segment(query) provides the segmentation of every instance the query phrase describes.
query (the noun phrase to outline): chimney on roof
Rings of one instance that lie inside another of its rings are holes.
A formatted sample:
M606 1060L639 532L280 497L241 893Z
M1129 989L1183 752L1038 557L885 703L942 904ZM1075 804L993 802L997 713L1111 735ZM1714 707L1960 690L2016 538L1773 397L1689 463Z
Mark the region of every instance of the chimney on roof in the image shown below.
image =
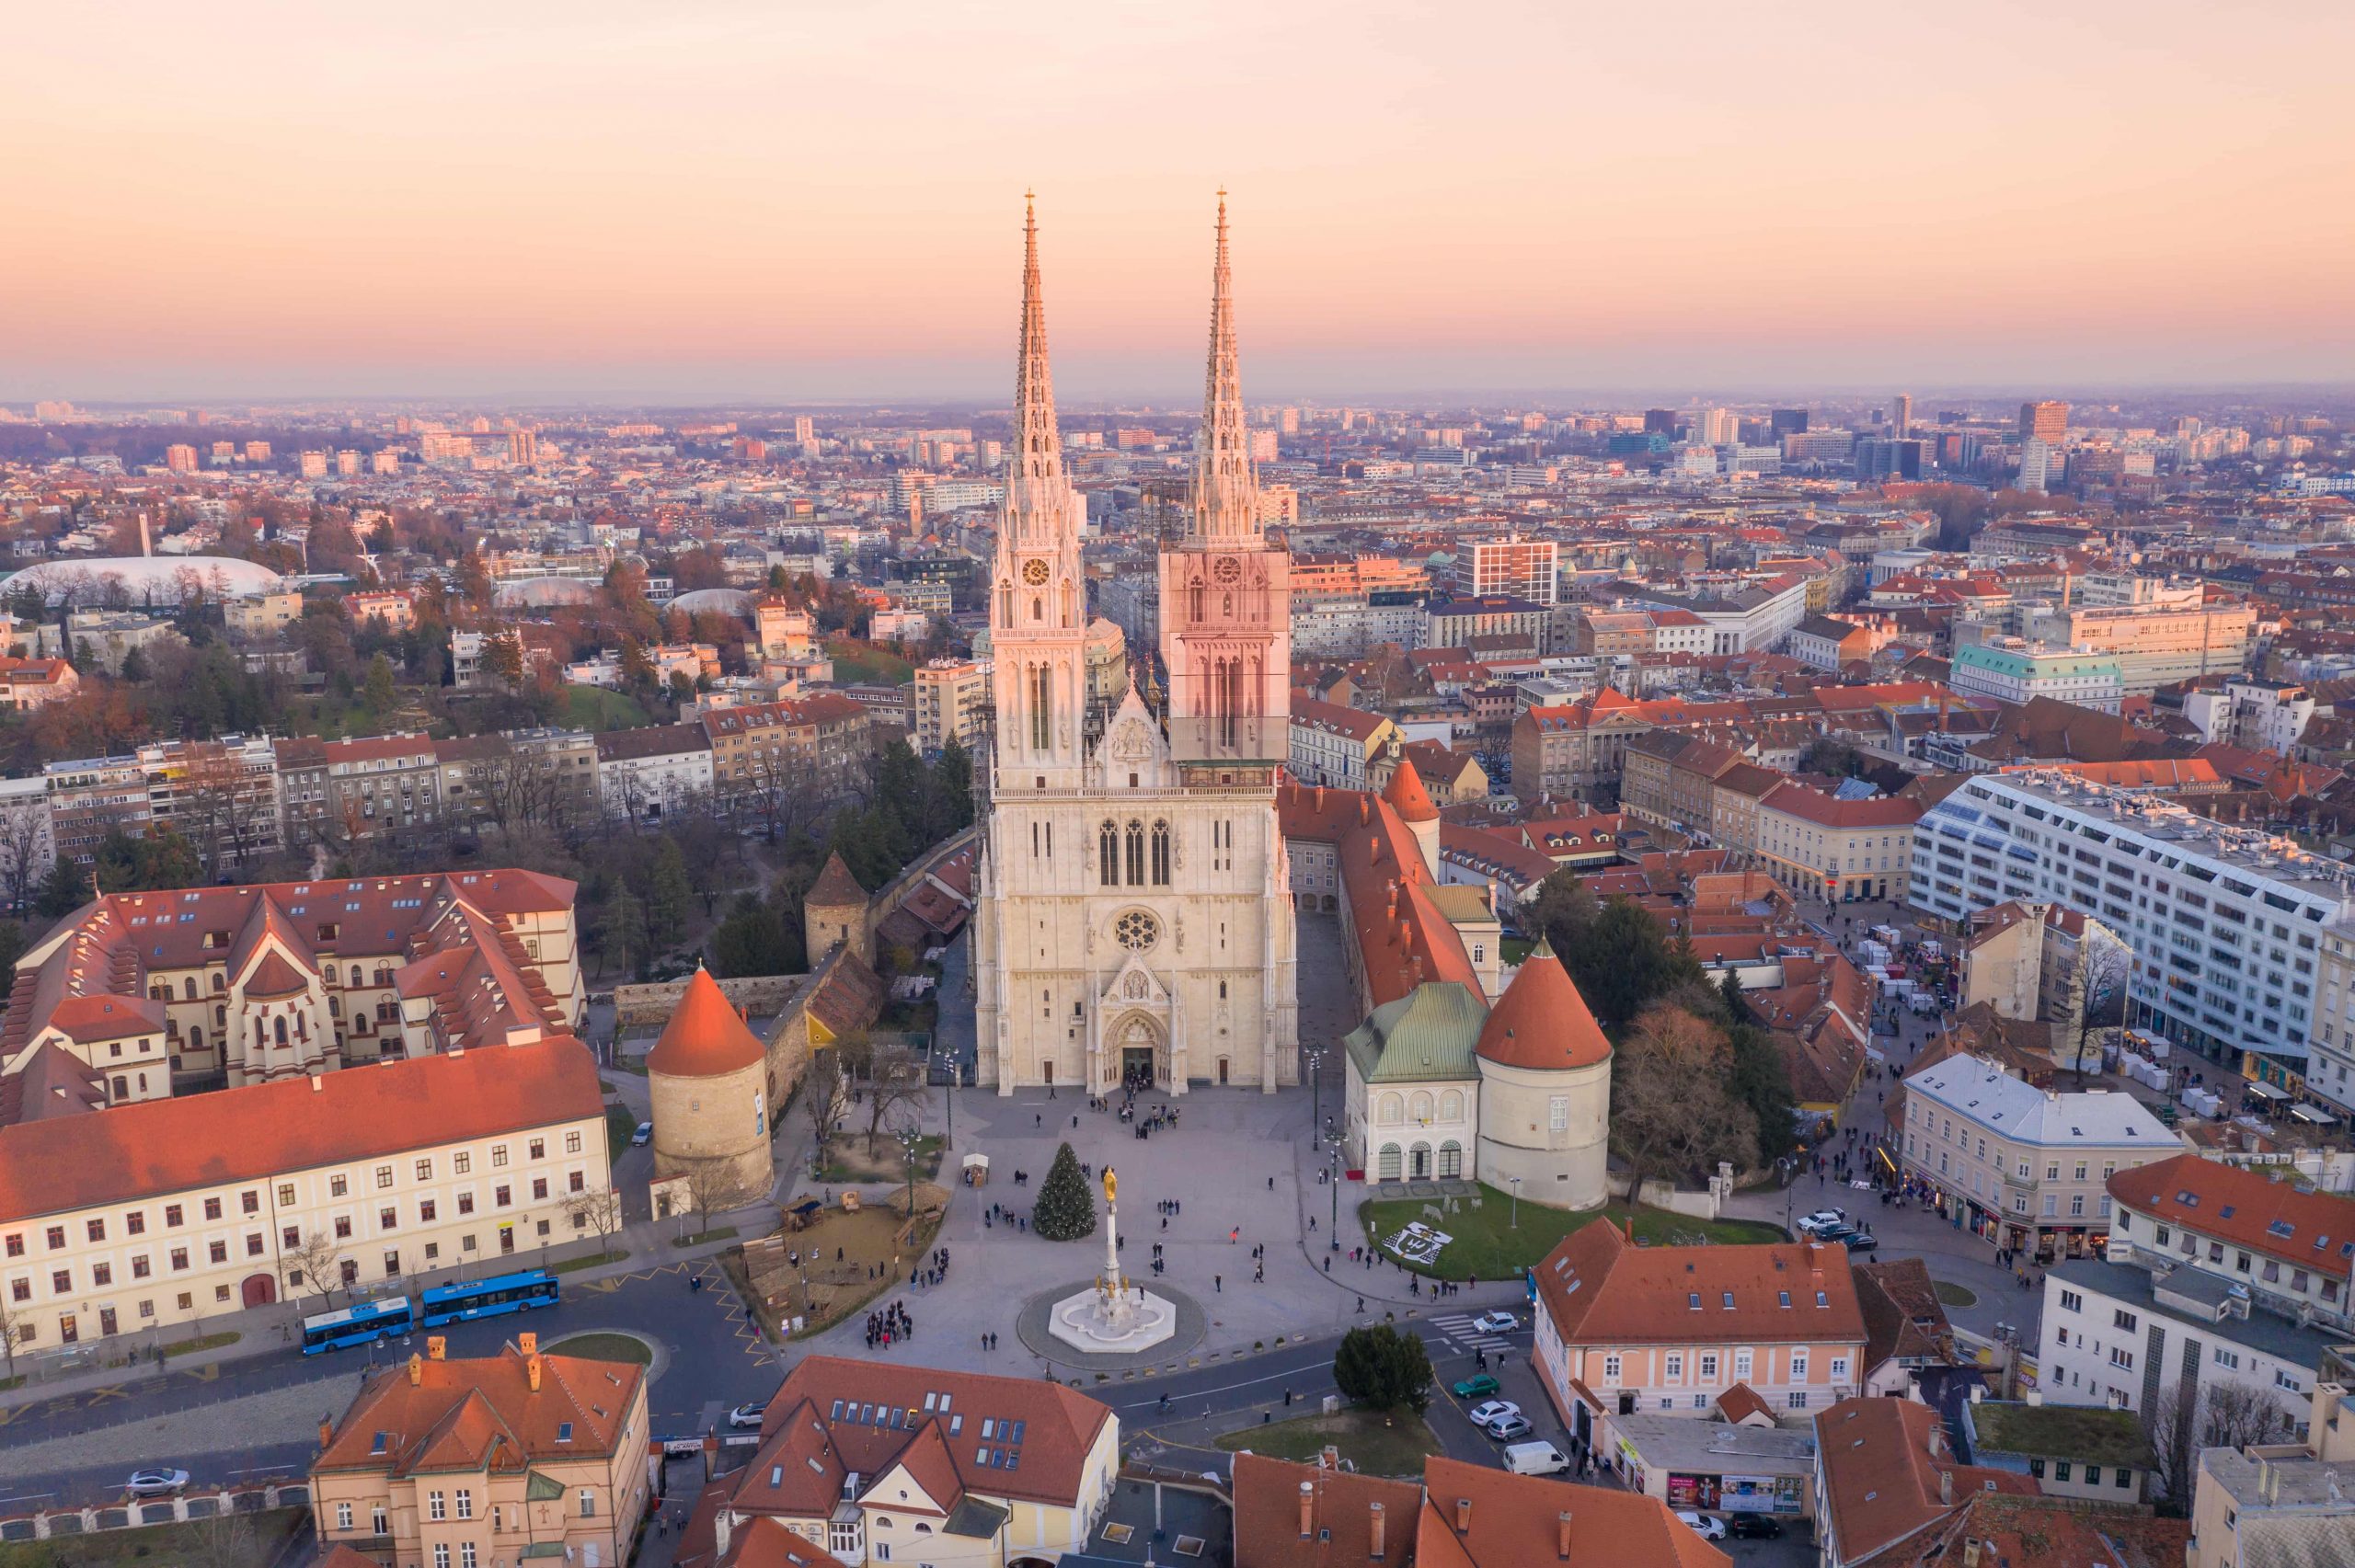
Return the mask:
M428 1358L434 1361L441 1361L446 1359L446 1337L440 1335L431 1335L428 1337L426 1354Z
M323 1084L321 1076L317 1074L312 1074L309 1078L311 1092L316 1093L323 1092Z
M1458 1497L1455 1505L1455 1529L1459 1536L1468 1534L1471 1517L1472 1503L1468 1497Z
M517 1336L517 1345L520 1352L527 1356L536 1354L538 1350L537 1336L535 1332L520 1332Z
M408 1377L411 1386L421 1386L423 1379L423 1358L413 1353L408 1360Z
M1953 1473L1951 1469L1941 1469L1939 1491L1941 1505L1950 1507L1953 1504Z
M537 1354L526 1356L525 1366L529 1391L535 1393L541 1391L543 1365L542 1359Z
M1320 1468L1329 1471L1338 1471L1340 1466L1340 1458L1338 1447L1334 1445L1327 1445L1320 1451L1317 1461Z
M1370 1503L1369 1533L1369 1558L1380 1560L1385 1553L1385 1505L1378 1500Z
M1570 1558L1573 1514L1568 1510L1561 1510L1557 1516L1557 1559L1566 1562Z
M318 1430L320 1449L324 1452L332 1444L334 1430L333 1424L330 1419L323 1417L320 1421Z
M1315 1482L1304 1481L1299 1485L1299 1518L1298 1534L1303 1539L1309 1539L1313 1534L1315 1491Z

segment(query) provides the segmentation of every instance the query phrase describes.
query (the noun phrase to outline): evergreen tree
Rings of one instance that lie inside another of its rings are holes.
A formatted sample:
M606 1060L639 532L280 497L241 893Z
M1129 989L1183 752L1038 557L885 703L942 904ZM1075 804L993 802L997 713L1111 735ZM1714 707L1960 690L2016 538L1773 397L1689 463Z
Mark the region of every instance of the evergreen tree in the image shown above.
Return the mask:
M1626 898L1614 898L1561 956L1578 989L1606 1029L1625 1025L1648 1002L1688 977L1673 954L1659 921L1644 909Z
M36 911L46 918L53 920L73 912L90 899L91 892L88 873L68 857L61 856L55 863L38 893L35 905Z
M796 966L788 961L784 932L774 907L747 892L733 899L728 916L714 932L712 972L720 979L774 975L791 972Z
M1031 1217L1032 1229L1045 1239L1068 1242L1091 1235L1097 1227L1092 1191L1069 1142L1062 1143L1040 1188Z
M126 652L121 668L121 679L130 682L143 682L148 681L153 673L144 648L134 647Z
M1600 913L1596 900L1572 871L1565 869L1548 876L1539 884L1534 899L1522 903L1522 924L1527 935L1543 937L1565 961Z
M1420 1413L1429 1404L1433 1374L1425 1343L1419 1335L1401 1333L1386 1324L1350 1330L1334 1355L1333 1374L1338 1390L1355 1402L1386 1410L1408 1407Z
M661 841L649 878L646 912L652 932L665 942L675 937L684 924L694 894L678 841L666 835Z
M642 979L644 976L644 962L649 954L644 906L625 883L617 886L606 906L601 933L603 954L619 960L626 970Z
M372 715L382 717L392 710L397 699L395 675L390 660L381 652L370 659L364 683L364 701Z
M974 814L971 789L971 757L954 735L947 738L933 765L929 840L936 842L972 825Z
M1756 1117L1758 1151L1762 1160L1771 1162L1789 1153L1797 1142L1797 1108L1786 1061L1769 1033L1745 1019L1729 1031L1731 1066L1727 1083L1731 1093Z

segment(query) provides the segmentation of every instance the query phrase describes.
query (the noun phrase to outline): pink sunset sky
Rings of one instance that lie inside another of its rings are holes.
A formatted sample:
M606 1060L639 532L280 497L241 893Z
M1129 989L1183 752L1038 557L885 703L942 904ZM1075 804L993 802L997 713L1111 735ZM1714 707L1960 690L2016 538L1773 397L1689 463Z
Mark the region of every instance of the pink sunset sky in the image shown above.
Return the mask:
M2355 6L2334 4L760 4L23 6L9 20L0 121L0 398L499 393L787 399L1003 396L1010 379L1023 188L1037 187L1058 388L1066 399L1198 395L1214 190L1230 188L1247 391L1335 399L1430 391L2345 381L2355 360Z

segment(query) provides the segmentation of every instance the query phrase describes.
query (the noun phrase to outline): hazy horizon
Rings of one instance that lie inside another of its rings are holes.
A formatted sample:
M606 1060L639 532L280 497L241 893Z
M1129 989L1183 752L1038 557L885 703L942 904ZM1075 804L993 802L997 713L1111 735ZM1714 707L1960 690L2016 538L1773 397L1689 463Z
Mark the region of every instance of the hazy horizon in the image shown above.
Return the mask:
M248 0L211 7L40 8L17 19L0 130L19 151L0 186L25 223L0 260L0 401L523 397L573 403L1003 401L1010 385L1023 189L1036 186L1058 394L1073 402L1197 401L1215 190L1231 194L1246 396L1335 402L1850 387L2010 395L2347 383L2355 361L2355 178L2337 64L2355 43L2355 9L2307 0L2228 16L2183 1L1920 9L1836 3L1763 26L1752 8L1694 0L1666 33L1637 7L1030 6L1017 23L936 3L879 11L719 4L677 12L595 5L314 11Z

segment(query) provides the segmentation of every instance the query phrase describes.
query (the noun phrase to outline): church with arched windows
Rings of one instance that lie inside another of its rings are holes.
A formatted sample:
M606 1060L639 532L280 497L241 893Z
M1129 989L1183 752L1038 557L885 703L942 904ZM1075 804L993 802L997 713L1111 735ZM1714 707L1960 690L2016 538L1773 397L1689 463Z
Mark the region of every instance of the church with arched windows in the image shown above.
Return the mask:
M1087 703L1088 621L1079 531L1085 510L1063 469L1049 368L1035 222L1028 223L1014 429L993 578L990 636L996 715L990 815L981 855L974 965L980 1080L1008 1094L1019 1087L1063 1085L1104 1093L1133 1082L1181 1094L1193 1083L1273 1089L1298 1082L1293 916L1274 795L1288 746L1289 560L1264 537L1241 399L1223 199L1217 233L1206 394L1189 527L1161 555L1162 657L1170 681L1165 712L1155 713L1132 688L1098 726Z

